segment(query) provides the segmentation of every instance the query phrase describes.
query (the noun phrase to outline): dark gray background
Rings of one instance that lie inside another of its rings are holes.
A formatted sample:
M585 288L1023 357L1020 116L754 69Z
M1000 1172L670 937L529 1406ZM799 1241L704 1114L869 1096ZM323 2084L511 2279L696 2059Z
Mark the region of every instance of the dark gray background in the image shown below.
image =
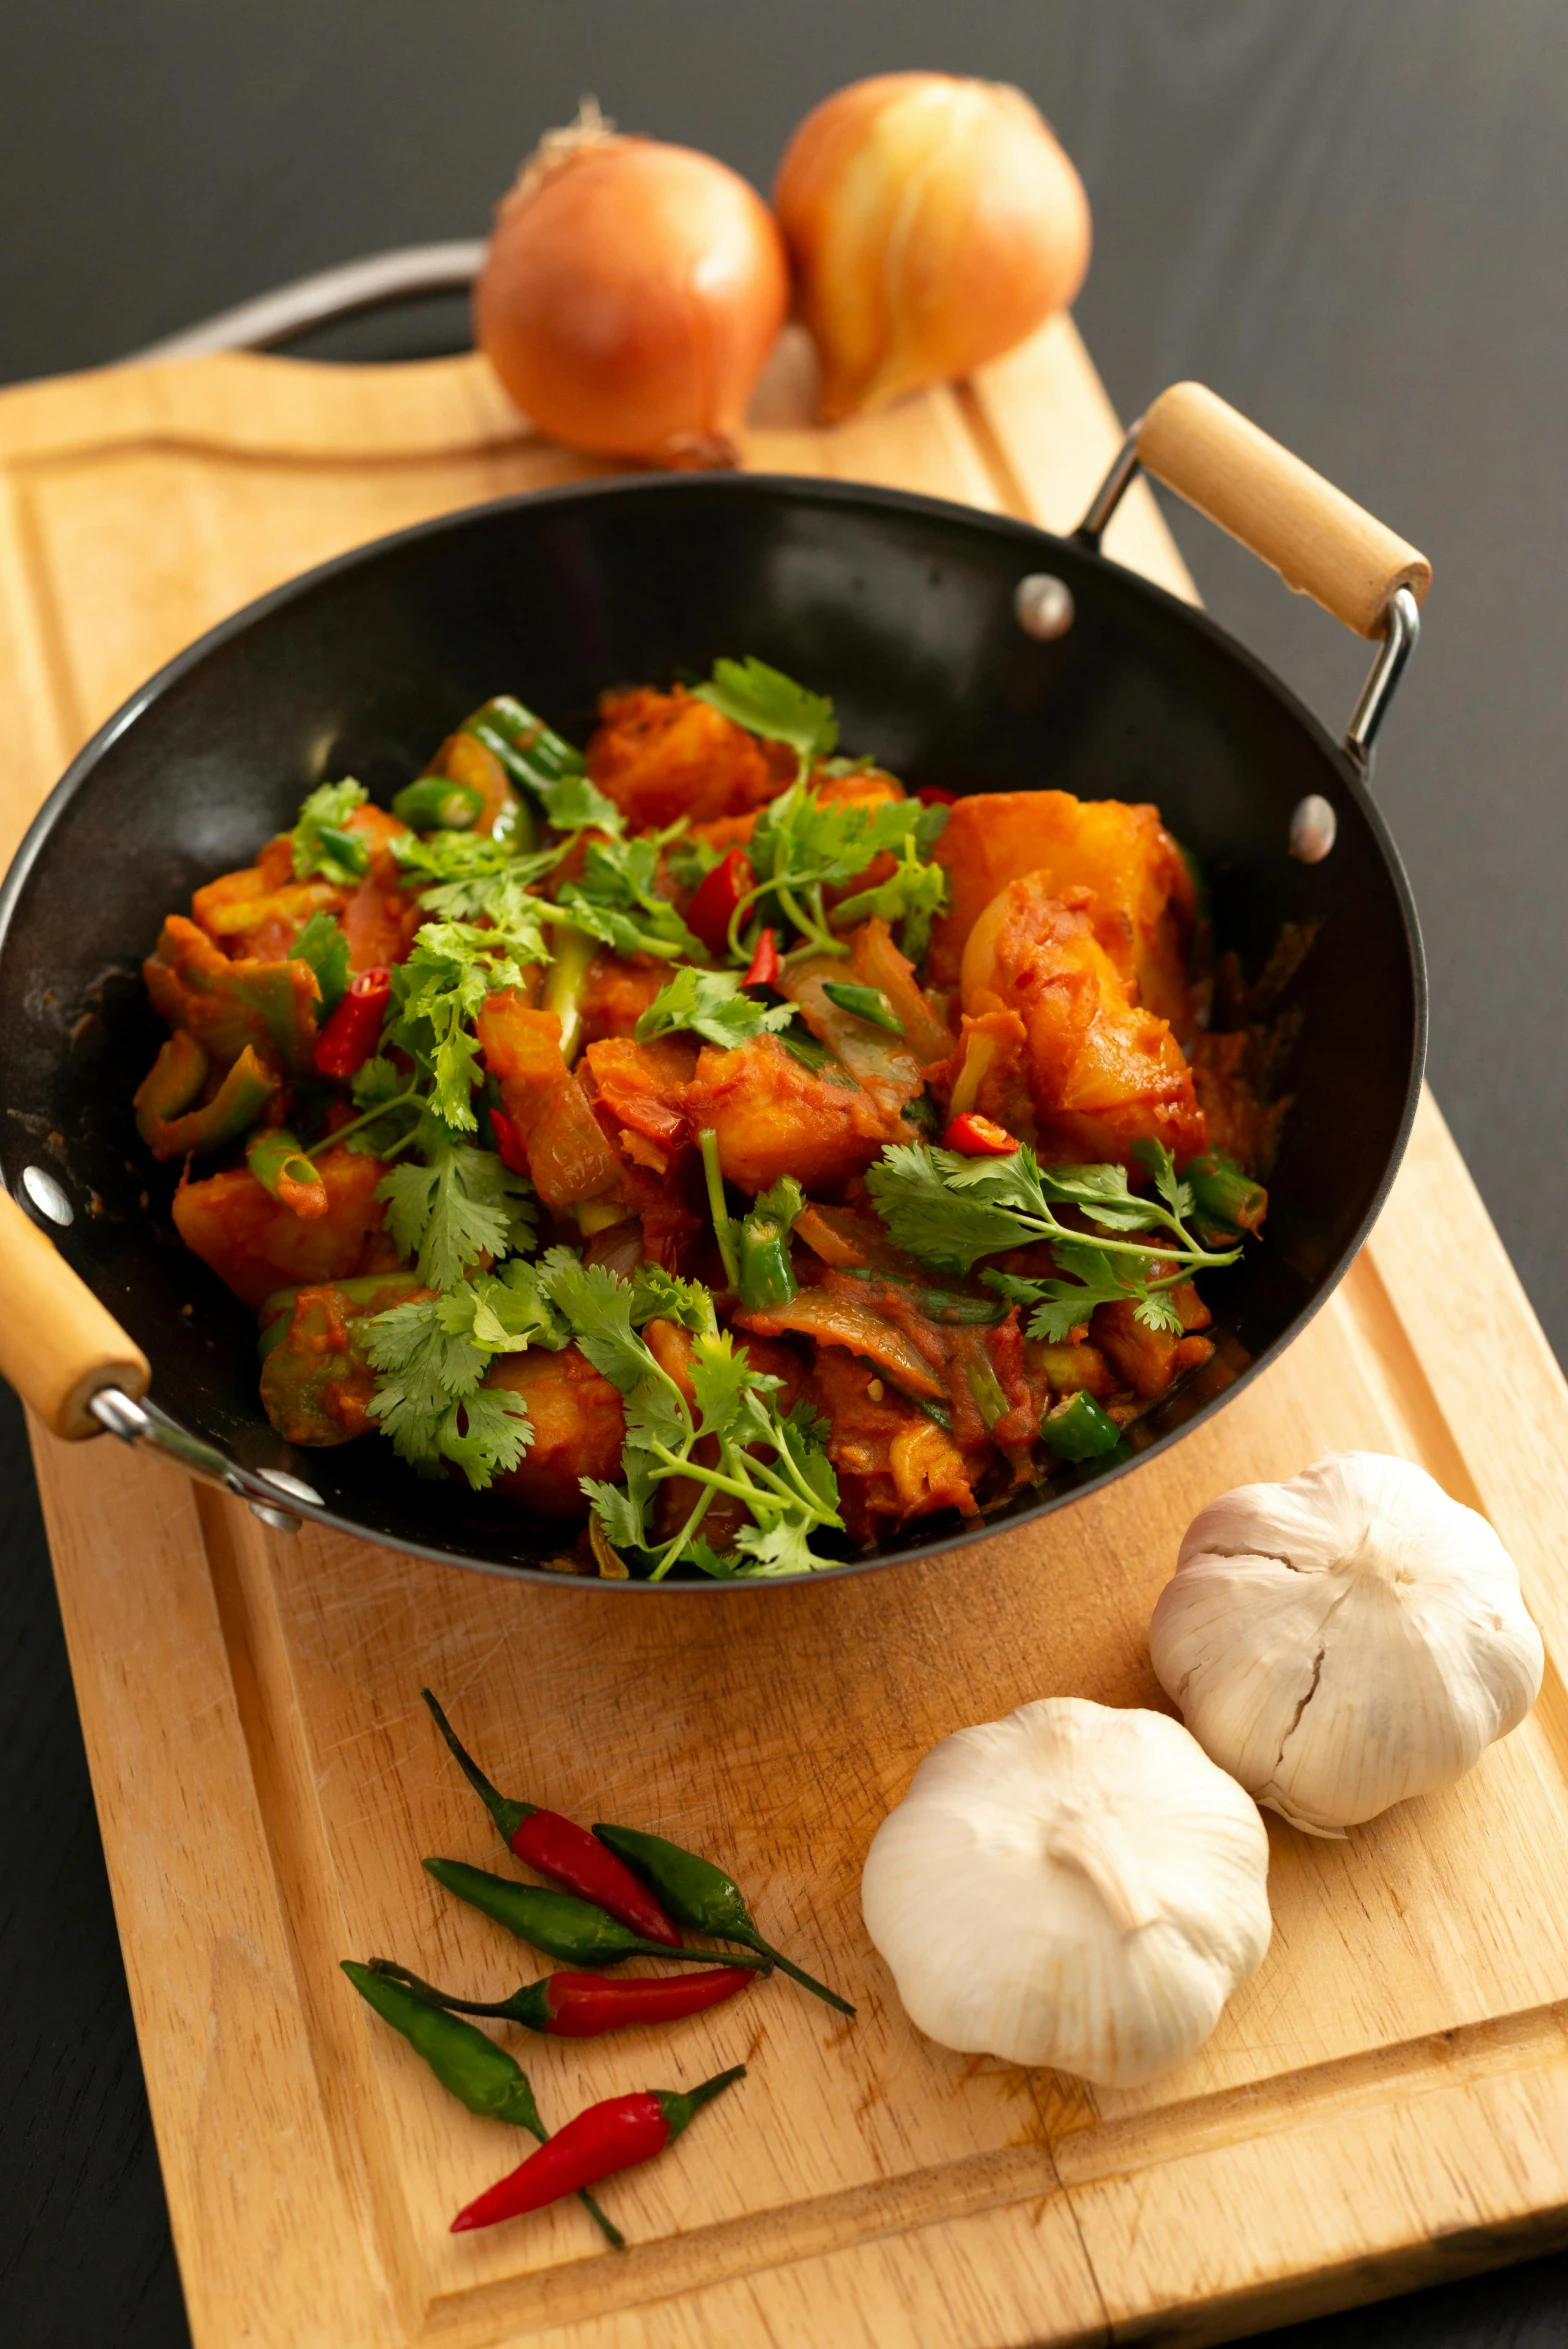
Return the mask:
M1568 1350L1568 1275L1554 1190L1568 1122L1558 1028L1568 996L1559 572L1568 524L1560 425L1568 351L1568 10L1535 0L796 0L119 0L8 0L0 30L0 382L98 364L292 275L395 244L479 233L521 155L589 89L624 126L709 148L766 188L788 132L815 99L865 72L923 65L1018 81L1052 119L1085 177L1094 209L1097 252L1078 316L1116 402L1129 415L1168 380L1198 375L1426 550L1437 567L1426 638L1402 692L1377 775L1424 917L1433 978L1433 1084L1560 1356ZM76 1720L17 1411L4 1396L0 1507L10 1634L0 1659L0 2139L0 2339L13 2346L183 2343L183 2317ZM1365 649L1180 510L1174 526L1210 607L1338 726L1365 668ZM1277 2336L1304 2349L1411 2341L1518 2349L1568 2338L1568 2263L1549 2261ZM413 356L459 344L462 307L438 303L316 339L315 356Z

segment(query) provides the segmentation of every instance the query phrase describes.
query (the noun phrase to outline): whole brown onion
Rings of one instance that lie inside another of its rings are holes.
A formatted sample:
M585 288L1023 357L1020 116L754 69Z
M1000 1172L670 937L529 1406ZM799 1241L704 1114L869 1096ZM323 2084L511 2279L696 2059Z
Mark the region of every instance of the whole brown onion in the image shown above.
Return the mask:
M1075 169L1028 98L1014 87L929 73L895 73L852 84L816 107L795 132L778 173L774 201L797 277L801 308L822 361L822 415L829 422L881 407L927 384L958 378L1010 348L1075 297L1089 261L1090 223L1087 199Z
M493 234L475 292L475 335L507 391L543 433L580 448L677 467L733 465L748 401L786 315L789 278L782 240L769 208L744 180L708 155L650 140L617 136L587 107L577 126L548 136L498 209Z

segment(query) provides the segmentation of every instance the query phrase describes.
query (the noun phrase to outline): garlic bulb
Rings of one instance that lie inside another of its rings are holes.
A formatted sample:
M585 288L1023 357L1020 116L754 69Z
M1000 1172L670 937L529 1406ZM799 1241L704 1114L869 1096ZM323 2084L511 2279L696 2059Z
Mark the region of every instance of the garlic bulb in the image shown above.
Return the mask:
M1188 2056L1210 2035L1229 1993L1259 1967L1270 1937L1267 1834L1255 1805L1168 1716L1065 1698L1043 1700L945 1739L923 1760L903 1801L882 1823L867 1854L862 1883L863 1918L915 2025L946 2047L1065 2070L1111 2086L1133 2083Z
M774 204L795 266L801 309L823 361L822 415L829 422L881 407L927 384L960 377L1010 348L1075 297L1088 265L1089 207L1078 175L1030 100L1013 87L928 73L894 73L852 84L814 109L795 133L778 173Z
M1516 1568L1487 1520L1448 1497L1425 1471L1401 1459L1354 1453L1327 1457L1290 1482L1239 1487L1204 1507L1183 1537L1176 1573L1156 1604L1149 1637L1156 1674L1206 1752L1264 1804L1307 1832L1333 1836L1402 1800L1452 1783L1525 1717L1539 1690L1545 1665L1541 1636L1523 1607Z

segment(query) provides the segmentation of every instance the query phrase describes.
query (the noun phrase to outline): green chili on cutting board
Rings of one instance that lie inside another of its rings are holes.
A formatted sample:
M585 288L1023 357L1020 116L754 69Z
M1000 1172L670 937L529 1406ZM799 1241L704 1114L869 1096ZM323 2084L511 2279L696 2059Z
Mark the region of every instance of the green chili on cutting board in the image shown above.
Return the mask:
M737 1884L714 1864L650 1833L596 1822L593 1832L649 1884L673 1919L683 1927L741 1943L761 1954L803 1987L848 2016L855 2016L855 2006L809 1975L760 1936Z
M544 2144L548 2139L528 2078L512 2057L476 2027L434 2005L401 1982L352 1961L341 1961L342 1970L371 2007L416 2049L444 2087L473 2113L522 2127ZM585 2190L578 2195L613 2248L624 2248L624 2237Z

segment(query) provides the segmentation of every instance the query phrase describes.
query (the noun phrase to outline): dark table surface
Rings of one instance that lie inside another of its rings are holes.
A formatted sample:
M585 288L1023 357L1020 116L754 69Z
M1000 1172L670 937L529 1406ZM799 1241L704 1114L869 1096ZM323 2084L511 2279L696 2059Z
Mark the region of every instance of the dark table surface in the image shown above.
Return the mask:
M1560 566L1568 534L1568 480L1557 440L1568 361L1568 10L1542 0L1293 0L722 0L266 0L9 0L0 29L0 382L98 364L301 272L400 243L479 234L521 155L589 89L625 127L709 148L766 188L787 134L809 105L848 79L895 67L934 67L1019 82L1041 106L1080 165L1094 206L1097 252L1078 318L1124 415L1172 379L1199 376L1421 546L1437 567L1426 636L1380 755L1378 786L1413 876L1432 966L1434 1086L1560 1357L1568 1346L1568 1269L1551 1171L1568 1137L1560 1022L1568 994ZM0 2338L11 2349L178 2349L188 2338L47 1558L18 1410L0 1393L0 1527L9 1631L0 1660ZM1568 2338L1568 2260L1555 2258L1272 2336L1305 2349L1409 2341L1514 2349ZM1335 725L1350 708L1365 650L1181 511L1174 525L1208 604ZM312 356L409 357L461 346L462 306L437 303L317 338Z

